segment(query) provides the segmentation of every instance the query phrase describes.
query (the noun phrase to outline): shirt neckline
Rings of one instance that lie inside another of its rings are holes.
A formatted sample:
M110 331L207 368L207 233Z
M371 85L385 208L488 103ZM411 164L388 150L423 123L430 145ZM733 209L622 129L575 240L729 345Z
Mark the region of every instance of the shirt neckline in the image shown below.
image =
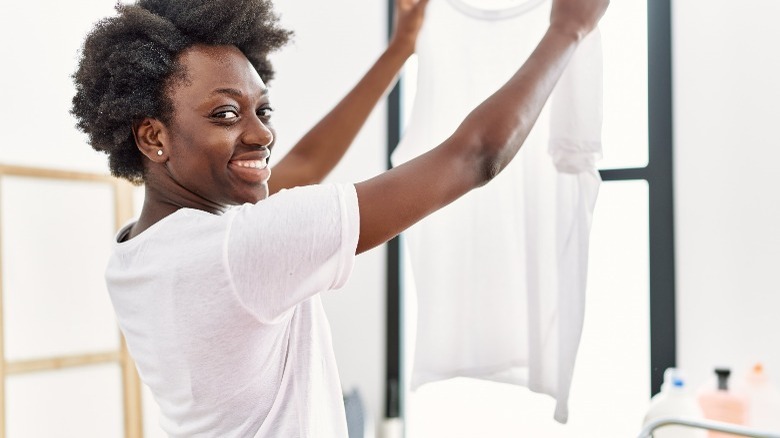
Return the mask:
M533 9L538 6L546 0L526 0L517 5L512 6L501 9L484 9L467 3L463 0L448 0L451 5L460 12L473 18L484 20L499 20L511 18L520 15Z
M128 222L117 231L114 240L115 247L128 247L132 246L136 243L144 240L155 233L162 225L176 217L184 215L197 214L201 212L208 215L212 214L201 210L189 208L181 208L164 217L153 224L131 239L127 240L122 240L130 231L130 230L136 223L138 219L133 219Z

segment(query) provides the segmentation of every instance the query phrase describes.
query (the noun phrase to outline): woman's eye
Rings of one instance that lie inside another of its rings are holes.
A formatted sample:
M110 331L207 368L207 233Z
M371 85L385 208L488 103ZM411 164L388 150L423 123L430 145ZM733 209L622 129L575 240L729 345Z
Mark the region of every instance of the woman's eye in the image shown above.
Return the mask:
M265 108L260 108L257 113L258 117L270 118L274 110L270 107L263 107Z
M216 118L226 120L234 119L238 117L238 113L236 111L232 110L227 110L225 111L221 111L214 114L213 117Z

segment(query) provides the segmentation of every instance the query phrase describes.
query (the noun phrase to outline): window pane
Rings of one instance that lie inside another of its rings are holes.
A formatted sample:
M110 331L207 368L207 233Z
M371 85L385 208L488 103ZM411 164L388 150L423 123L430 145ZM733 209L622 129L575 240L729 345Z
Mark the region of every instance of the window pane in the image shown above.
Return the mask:
M568 425L556 424L553 419L554 401L549 397L532 393L521 387L460 378L426 385L407 396L407 438L420 438L435 436L460 437L488 436L493 437L533 436L574 438L637 435L641 428L641 422L650 397L649 307L648 189L645 181L603 183L597 204L592 231L585 321L570 398L570 416ZM406 300L407 341L404 350L412 353L415 319L414 300ZM412 361L407 360L407 372Z
M598 164L602 169L644 167L648 162L648 110L647 89L648 85L647 72L647 1L632 0L612 2L608 11L600 24L604 51L604 106L603 145L604 159Z

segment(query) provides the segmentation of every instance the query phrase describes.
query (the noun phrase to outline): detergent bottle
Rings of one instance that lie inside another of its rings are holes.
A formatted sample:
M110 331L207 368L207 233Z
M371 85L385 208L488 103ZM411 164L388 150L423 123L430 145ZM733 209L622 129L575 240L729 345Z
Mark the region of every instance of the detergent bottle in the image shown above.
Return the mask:
M675 368L668 368L664 374L664 382L659 393L651 399L650 406L644 419L644 425L658 419L671 417L694 420L701 420L703 415L694 395L688 390L681 372ZM653 432L653 438L706 438L706 432L700 429L674 425L661 426Z

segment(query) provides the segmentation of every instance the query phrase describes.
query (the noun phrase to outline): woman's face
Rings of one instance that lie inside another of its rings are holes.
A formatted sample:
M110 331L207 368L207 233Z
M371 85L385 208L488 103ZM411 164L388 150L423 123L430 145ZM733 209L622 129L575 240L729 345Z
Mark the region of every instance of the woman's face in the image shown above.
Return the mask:
M186 78L175 82L168 92L174 112L167 130L168 159L165 163L169 174L176 183L208 204L223 206L257 202L268 196L268 180L271 173L268 162L275 134L270 125L271 109L265 84L242 52L232 46L193 46L181 54L179 59L186 72Z

